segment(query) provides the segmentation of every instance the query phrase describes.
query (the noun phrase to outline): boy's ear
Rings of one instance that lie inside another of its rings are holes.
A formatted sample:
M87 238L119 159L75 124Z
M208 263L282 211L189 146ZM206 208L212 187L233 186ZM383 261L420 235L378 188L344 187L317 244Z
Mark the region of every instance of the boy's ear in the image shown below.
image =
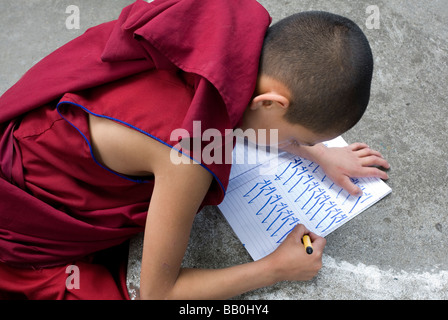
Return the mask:
M270 92L270 93L261 94L253 98L250 108L253 110L255 110L263 106L266 107L271 108L275 104L282 108L287 109L289 106L289 100L284 96L280 94L274 92Z

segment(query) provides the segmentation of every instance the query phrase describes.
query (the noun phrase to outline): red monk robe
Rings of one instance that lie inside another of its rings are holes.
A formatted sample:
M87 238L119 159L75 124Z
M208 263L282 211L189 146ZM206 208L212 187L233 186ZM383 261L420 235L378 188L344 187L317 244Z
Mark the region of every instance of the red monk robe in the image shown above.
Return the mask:
M125 271L122 267L119 280L103 266L108 249L116 247L143 230L153 182L151 177L124 177L100 166L91 154L87 117L88 113L114 120L173 147L176 141L168 141L172 129L183 128L193 134L193 121L201 121L202 130L214 127L222 132L236 126L249 102L255 86L259 57L265 32L271 20L265 9L254 0L157 0L151 3L140 0L124 9L118 20L97 26L45 58L24 75L21 80L0 98L0 263L0 298L59 299L128 299L124 279ZM230 170L229 165L202 165L216 177L203 205L218 204L224 196ZM82 282L79 289L67 290L66 281L72 263L80 268ZM111 265L117 267L116 258Z

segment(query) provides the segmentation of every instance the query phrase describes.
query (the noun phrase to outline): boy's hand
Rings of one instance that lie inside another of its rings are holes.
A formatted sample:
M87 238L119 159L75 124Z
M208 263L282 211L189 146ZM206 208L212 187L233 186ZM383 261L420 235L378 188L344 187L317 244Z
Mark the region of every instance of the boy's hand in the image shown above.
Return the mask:
M265 258L269 260L270 265L273 267L273 272L277 282L286 280L295 281L307 281L312 279L318 272L322 266L322 254L326 243L325 239L309 232L304 225L297 225L294 229L283 242L275 251ZM313 247L313 252L311 255L306 253L305 247L302 242L302 237L307 234L310 236Z
M386 169L390 168L389 164L382 156L379 152L371 149L365 143L355 143L346 147L338 148L327 148L320 155L316 161L321 167L329 178L339 186L343 188L352 195L357 196L363 195L361 189L352 182L349 178L373 177L377 177L385 180L389 179L387 173L376 167L382 167Z

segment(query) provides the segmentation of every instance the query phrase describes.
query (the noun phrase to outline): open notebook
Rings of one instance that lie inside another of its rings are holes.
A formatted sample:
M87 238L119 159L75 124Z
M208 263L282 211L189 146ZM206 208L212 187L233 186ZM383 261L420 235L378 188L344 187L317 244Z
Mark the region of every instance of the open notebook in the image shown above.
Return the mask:
M258 151L254 145L245 143L240 138L233 152L233 162L228 189L224 200L219 208L253 259L258 260L273 252L298 223L303 224L311 231L324 237L368 208L387 195L392 191L382 180L375 178L360 178L351 180L363 190L363 194L360 198L352 196L332 182L318 165L310 161L288 153L280 153L264 154ZM339 138L325 143L329 147L338 147L347 145L343 138Z

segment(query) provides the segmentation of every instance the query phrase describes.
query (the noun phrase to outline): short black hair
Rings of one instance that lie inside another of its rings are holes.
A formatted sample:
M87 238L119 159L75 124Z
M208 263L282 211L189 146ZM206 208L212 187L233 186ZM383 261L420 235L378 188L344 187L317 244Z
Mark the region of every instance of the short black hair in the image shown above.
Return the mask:
M300 124L316 133L322 133L341 134L350 129L361 119L369 103L373 68L373 56L368 40L360 28L352 21L344 17L331 13L319 11L309 11L292 15L280 21L269 28L266 34L260 64L260 73L277 80L284 84L291 92L290 108L285 116L290 123Z

